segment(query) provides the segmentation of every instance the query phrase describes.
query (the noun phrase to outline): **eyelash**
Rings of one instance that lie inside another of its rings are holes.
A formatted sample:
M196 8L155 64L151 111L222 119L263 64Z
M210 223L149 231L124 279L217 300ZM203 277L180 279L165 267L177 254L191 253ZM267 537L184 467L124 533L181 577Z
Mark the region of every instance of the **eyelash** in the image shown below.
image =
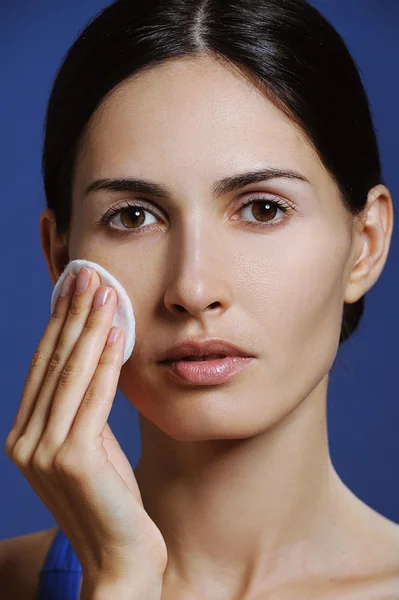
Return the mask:
M123 230L109 226L114 216L130 208L142 209L149 212L155 217L160 216L153 212L152 208L148 205L135 202L124 201L124 203L120 203L108 210L95 224L98 226L105 226L118 235L140 235L153 225L142 226L134 230ZM295 210L294 206L288 203L284 204L279 198L275 197L272 199L265 197L252 197L240 206L239 211L251 205L258 203L268 203L278 207L285 215L289 214ZM257 228L274 227L280 224L285 218L283 217L275 222L266 223L246 221L245 226L252 228L255 227Z

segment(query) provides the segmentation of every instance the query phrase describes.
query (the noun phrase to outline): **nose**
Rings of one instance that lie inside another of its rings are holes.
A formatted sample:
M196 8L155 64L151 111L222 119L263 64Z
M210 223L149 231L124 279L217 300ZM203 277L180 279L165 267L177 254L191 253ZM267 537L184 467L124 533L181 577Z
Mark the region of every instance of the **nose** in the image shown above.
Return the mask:
M191 315L195 317L199 317L204 314L220 315L231 305L231 270L229 270L229 261L228 248L217 235L215 231L207 230L197 222L193 228L185 233L185 237L181 236L168 263L170 273L167 287L164 298L164 304L171 313L177 315Z

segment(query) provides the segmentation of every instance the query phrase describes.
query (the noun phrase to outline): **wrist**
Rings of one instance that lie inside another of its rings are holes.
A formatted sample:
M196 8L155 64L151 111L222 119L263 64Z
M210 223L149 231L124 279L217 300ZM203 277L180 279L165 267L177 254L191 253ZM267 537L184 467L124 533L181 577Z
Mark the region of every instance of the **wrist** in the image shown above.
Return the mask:
M149 584L140 580L140 575L133 580L98 581L92 582L88 580L82 579L82 585L79 600L108 600L115 597L118 600L161 600L162 588L162 582Z

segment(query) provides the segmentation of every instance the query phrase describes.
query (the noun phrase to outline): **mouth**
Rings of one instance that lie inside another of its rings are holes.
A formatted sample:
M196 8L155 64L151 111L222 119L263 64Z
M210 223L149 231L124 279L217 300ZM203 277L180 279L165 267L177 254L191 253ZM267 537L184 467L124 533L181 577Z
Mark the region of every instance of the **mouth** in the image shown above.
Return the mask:
M205 356L189 356L178 359L161 361L160 365L162 369L175 383L193 386L208 386L226 383L235 377L256 359L249 357L217 355L209 355Z

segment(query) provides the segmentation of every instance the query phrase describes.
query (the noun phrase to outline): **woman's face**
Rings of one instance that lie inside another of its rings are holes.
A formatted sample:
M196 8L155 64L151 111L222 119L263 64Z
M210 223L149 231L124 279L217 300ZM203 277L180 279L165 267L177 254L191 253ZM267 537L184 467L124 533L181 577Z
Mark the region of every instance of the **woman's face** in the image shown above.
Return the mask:
M336 186L299 128L249 83L215 60L197 58L167 63L120 85L95 113L78 158L73 191L73 213L69 251L71 260L81 257L101 264L119 280L131 298L136 318L136 344L132 355L122 368L119 385L122 392L143 415L173 439L196 440L250 437L272 426L310 395L325 397L327 378L338 348L345 289L358 252ZM251 365L227 383L211 387L188 387L172 382L158 363L159 352L187 338L223 338L257 356ZM278 177L214 195L211 190L217 180L260 169L292 170L308 181ZM169 198L128 191L95 190L85 195L86 188L97 179L139 178L162 185L168 190ZM112 206L122 208L108 226L95 224ZM129 203L143 208L137 214L125 208ZM281 202L282 208L267 205L266 200ZM241 207L248 199L265 201Z

